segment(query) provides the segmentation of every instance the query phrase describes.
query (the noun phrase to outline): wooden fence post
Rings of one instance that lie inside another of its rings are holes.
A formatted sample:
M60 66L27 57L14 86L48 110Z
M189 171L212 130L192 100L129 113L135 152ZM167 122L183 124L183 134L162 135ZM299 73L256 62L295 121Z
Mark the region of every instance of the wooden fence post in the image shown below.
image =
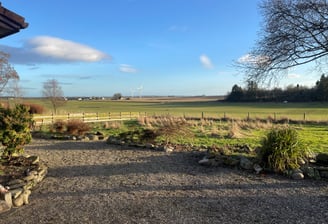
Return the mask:
M52 123L54 123L54 113L52 113L52 117L51 120L52 118Z

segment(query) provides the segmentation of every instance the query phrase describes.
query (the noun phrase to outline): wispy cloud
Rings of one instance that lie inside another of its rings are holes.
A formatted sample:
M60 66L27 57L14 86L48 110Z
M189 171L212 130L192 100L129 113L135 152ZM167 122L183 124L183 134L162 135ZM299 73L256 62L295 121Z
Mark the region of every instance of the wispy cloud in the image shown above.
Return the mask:
M130 65L126 64L121 64L119 70L124 73L136 73L138 70Z
M53 63L61 63L84 62L96 62L105 60L109 60L111 57L107 54L89 46L68 40L65 40L60 38L48 36L38 36L27 40L23 43L22 47L13 47L2 45L0 45L0 50L7 52L11 55L10 61L13 63L24 64Z
M200 56L200 60L201 64L206 68L209 69L215 68L214 67L210 59L207 55L204 54Z
M86 75L64 74L42 74L41 77L52 79L52 78L61 79L69 79L80 80L84 80L93 78L92 76Z

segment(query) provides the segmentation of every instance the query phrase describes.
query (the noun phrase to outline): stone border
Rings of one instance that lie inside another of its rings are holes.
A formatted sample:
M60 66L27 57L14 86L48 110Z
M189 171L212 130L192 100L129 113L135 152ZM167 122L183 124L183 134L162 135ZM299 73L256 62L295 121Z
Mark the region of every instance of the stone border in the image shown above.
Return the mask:
M42 133L43 132L38 132L36 131L32 133L33 138L49 139L60 140L64 140L62 141L68 140L87 141L93 141L104 140L105 138L105 137L101 132L91 133L87 133L83 135L77 135L59 134L53 134L49 136Z
M181 148L188 149L185 151L189 151L193 150L201 152L206 152L207 156L206 154L199 162L200 165L206 166L221 167L219 166L227 167L236 168L253 172L260 174L264 172L269 172L273 173L274 171L266 170L260 166L255 156L245 156L241 154L246 153L250 153L252 150L247 146L241 146L237 151L241 155L223 155L219 154L214 156L209 153L207 147L201 147L196 149L192 146L174 145L155 145L150 143L142 144L138 144L127 142L116 137L111 136L105 141L109 144L132 147L146 148L152 150L164 151L169 153L183 151ZM286 176L296 180L301 179L308 178L317 180L324 179L328 180L328 153L319 153L315 158L308 163L301 164L300 169L296 169L287 171L283 174Z
M274 173L272 170L264 170L258 163L255 158L248 157L241 155L222 155L210 156L208 155L199 161L199 165L218 167L222 166L229 167L233 167L254 172L257 174L260 174L266 171ZM286 176L296 180L307 178L318 180L323 179L328 179L328 168L327 164L317 163L320 160L316 158L323 154L319 154L315 159L307 163L304 162L299 169L288 170L282 174Z
M41 161L38 156L29 156L25 158L30 160L33 167L25 171L25 176L19 179L15 179L11 180L7 183L5 187L1 185L2 189L0 195L0 213L8 211L13 207L19 207L29 203L29 197L33 190L45 177L48 171L48 167Z

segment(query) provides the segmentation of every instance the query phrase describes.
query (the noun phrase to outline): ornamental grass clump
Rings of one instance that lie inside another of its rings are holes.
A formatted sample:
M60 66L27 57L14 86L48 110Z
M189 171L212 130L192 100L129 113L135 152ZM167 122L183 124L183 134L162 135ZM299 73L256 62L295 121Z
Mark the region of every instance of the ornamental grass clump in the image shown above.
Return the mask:
M276 172L283 172L288 170L295 169L299 168L301 163L304 163L307 159L310 152L301 142L299 139L297 131L289 127L284 127L277 129L272 129L262 141L262 146L260 150L258 155L264 166L271 169Z
M183 118L181 117L164 116L162 117L158 117L155 122L152 123L152 125L155 130L156 135L163 140L164 144L175 143L184 143L188 139L192 139L193 135L193 133L188 122Z

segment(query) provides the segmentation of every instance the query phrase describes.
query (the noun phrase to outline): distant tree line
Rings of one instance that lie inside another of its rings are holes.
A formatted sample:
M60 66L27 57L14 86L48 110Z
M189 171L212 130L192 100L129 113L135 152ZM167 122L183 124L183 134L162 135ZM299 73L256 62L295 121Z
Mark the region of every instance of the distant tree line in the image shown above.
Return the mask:
M257 83L253 81L248 82L245 88L243 88L237 85L233 85L231 92L227 95L226 101L235 102L281 102L285 101L292 102L299 102L322 101L328 101L328 77L323 74L319 81L318 80L313 88L309 87L297 85L295 86L289 86L285 89L279 88L267 89L263 88L259 88Z

